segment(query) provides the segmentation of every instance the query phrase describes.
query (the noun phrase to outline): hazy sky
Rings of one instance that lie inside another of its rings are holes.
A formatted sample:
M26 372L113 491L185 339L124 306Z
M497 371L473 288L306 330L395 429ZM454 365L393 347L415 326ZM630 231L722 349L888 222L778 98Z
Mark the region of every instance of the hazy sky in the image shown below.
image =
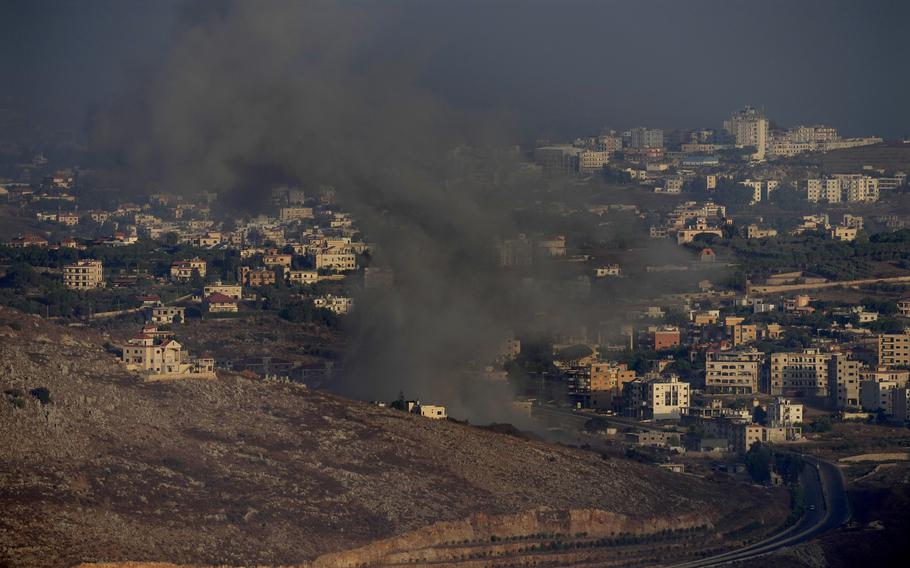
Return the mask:
M910 2L898 0L760 0L629 0L389 1L362 3L389 28L388 57L420 57L424 80L443 99L457 106L508 111L526 134L593 132L604 125L622 129L639 124L667 127L719 126L725 115L746 103L762 107L780 124L826 122L848 135L871 133L895 138L910 133L910 107L904 102L908 90ZM0 0L0 105L9 95L28 104L30 117L51 118L79 128L88 109L102 107L164 56L178 31L203 8L217 8L218 1L186 3L179 0ZM270 2L257 0L265 11Z

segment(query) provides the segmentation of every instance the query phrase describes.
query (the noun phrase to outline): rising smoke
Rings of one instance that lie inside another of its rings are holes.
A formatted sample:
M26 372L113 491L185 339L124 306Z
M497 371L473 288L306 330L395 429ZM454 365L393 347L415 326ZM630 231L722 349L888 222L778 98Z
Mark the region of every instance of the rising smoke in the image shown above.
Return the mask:
M566 291L541 272L531 286L493 266L491 244L516 234L512 208L516 197L538 183L519 154L503 143L514 138L506 126L507 112L454 109L422 82L428 72L439 74L433 54L440 42L436 29L425 29L411 20L409 3L272 0L265 2L192 3L169 54L114 110L99 117L95 130L96 148L115 157L132 184L145 190L220 191L223 197L256 208L278 182L311 190L332 185L341 204L352 213L370 241L379 245L373 262L394 270L394 288L365 291L349 321L349 340L338 389L350 396L390 400L402 389L408 396L446 403L453 415L476 420L508 419L505 388L474 380L504 339L542 312L559 313L570 323L583 321L583 314L566 306Z
M410 396L446 402L456 415L477 419L485 405L501 407L487 386L476 392L468 378L470 365L485 363L511 330L512 317L528 307L526 301L491 266L490 244L498 237L513 232L503 194L516 186L522 163L515 153L495 159L496 183L480 183L465 174L467 147L488 148L498 143L501 131L492 115L477 116L451 109L419 84L433 45L430 32L418 43L400 41L395 34L399 12L387 5L326 2L272 1L220 3L193 11L166 60L139 92L131 93L124 106L101 118L96 129L96 144L115 154L134 179L153 187L189 192L215 189L253 204L267 196L272 182L281 181L308 188L332 185L341 204L351 210L369 239L379 245L375 261L393 268L396 286L361 297L352 327L340 388L352 396L391 399L402 389Z

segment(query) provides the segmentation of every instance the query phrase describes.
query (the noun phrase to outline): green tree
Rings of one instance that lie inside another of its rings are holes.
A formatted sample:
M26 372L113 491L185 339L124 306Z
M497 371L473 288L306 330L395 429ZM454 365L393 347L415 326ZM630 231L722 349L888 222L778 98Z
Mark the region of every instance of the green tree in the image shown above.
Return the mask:
M745 462L746 468L750 476L755 482L764 484L770 482L770 478L772 459L771 450L760 442L754 442L745 456Z

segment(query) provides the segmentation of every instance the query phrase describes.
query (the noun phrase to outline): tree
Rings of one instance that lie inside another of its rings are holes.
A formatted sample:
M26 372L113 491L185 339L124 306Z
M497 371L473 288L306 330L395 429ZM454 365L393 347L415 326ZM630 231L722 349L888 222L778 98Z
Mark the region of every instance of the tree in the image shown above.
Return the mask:
M753 413L753 422L764 426L767 425L767 413L764 408L760 406L756 406Z
M760 442L754 442L745 456L745 465L750 476L755 482L765 484L770 482L771 476L770 475L771 471L772 455L770 449Z

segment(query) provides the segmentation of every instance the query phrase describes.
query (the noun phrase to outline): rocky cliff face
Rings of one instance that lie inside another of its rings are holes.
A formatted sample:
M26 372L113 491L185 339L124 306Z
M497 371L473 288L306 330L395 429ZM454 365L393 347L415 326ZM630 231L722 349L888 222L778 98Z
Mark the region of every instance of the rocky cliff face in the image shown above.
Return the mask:
M749 523L762 492L688 478L622 460L605 460L593 453L516 438L450 422L428 420L286 384L256 382L234 376L221 376L218 380L145 383L122 368L94 331L61 327L35 317L0 308L0 566L55 566L91 562L169 562L187 564L352 566L392 564L432 558L455 562L478 562L497 551L520 556L520 549L540 555L552 535L560 534L594 549L597 539L616 534L712 525L724 515L737 514ZM770 526L781 511L772 507L764 512Z

